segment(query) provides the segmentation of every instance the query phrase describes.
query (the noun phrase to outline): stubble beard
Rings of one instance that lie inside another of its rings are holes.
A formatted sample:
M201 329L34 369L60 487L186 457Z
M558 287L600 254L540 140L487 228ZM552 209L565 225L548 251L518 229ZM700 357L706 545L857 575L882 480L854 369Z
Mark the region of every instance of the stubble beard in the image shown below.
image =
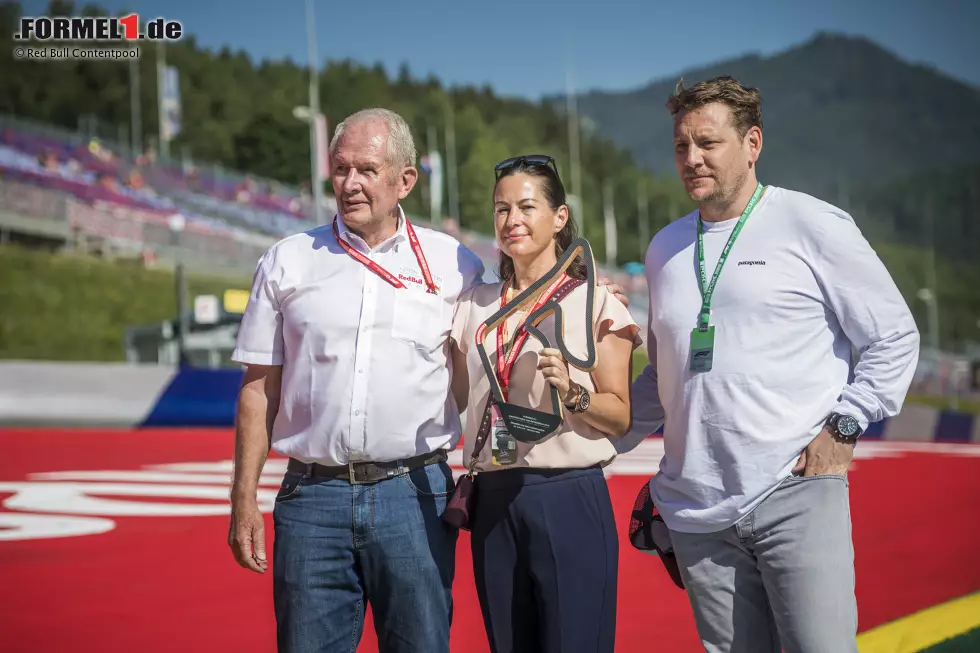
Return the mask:
M700 210L703 212L706 210L711 211L723 212L734 203L742 188L748 175L748 171L743 171L732 178L729 183L723 184L719 183L714 191L710 194L696 201Z

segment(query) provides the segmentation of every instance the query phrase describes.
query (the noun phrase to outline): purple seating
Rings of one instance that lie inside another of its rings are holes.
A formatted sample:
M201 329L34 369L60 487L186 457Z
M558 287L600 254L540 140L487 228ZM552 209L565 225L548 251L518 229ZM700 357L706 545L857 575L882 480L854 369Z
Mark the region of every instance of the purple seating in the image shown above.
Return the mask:
M238 192L241 182L215 178L207 174L186 174L177 166L137 165L120 159L97 143L88 145L6 128L0 132L0 149L8 152L0 152L0 169L4 176L67 193L88 202L101 200L141 209L172 212L178 210L188 216L213 225L223 222L238 224L251 230L282 236L313 226L309 218L313 211L299 200L299 196L282 197L263 192L249 177L250 196L246 202L239 201ZM146 190L130 188L123 183L124 175L135 169L142 176ZM196 206L207 205L220 219L199 215ZM99 181L106 177L114 180L113 188L108 188ZM184 201L188 192L199 199L191 205ZM22 156L9 157L11 151Z

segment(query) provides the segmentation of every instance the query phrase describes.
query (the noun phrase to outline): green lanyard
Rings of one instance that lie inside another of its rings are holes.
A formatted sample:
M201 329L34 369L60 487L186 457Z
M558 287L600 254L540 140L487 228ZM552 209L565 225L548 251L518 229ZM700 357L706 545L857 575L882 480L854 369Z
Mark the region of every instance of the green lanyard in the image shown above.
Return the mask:
M720 256L709 285L706 276L706 269L704 257L703 232L703 227L699 212L697 223L697 252L699 268L699 289L702 295L702 307L699 315L698 328L702 332L707 331L710 319L711 301L715 286L732 247L750 214L763 194L764 187L760 182L740 217Z

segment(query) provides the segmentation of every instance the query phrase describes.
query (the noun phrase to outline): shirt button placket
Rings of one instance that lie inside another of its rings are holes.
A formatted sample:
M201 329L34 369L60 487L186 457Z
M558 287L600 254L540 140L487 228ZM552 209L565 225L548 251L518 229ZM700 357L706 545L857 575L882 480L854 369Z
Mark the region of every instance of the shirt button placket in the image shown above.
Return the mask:
M367 376L364 372L370 359L372 343L370 332L374 325L377 305L378 293L377 285L379 278L375 273L366 270L358 331L353 362L356 373L353 380L351 413L350 420L350 455L352 460L362 458L366 444L366 435L364 410L367 396ZM370 259L375 260L375 256L368 254Z

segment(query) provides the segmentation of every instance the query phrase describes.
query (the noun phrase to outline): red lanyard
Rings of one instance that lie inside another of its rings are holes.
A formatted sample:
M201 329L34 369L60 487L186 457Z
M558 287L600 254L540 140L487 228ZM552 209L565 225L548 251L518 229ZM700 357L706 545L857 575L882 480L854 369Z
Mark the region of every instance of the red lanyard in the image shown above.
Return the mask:
M497 354L498 376L500 380L501 391L506 402L508 394L510 374L518 356L529 336L527 329L523 323L518 328L515 332L510 349L505 358L504 349L504 332L506 320L497 329ZM548 301L568 276L564 273L546 290L526 315L531 315ZM505 305L506 289L510 283L505 283L502 290L501 301L501 307Z
M348 244L345 240L340 237L336 215L333 222L333 232L338 242L347 254L384 279L393 286L397 288L406 288L404 283L381 266L368 258ZM429 267L414 229L410 222L405 218L405 225L411 247L421 269L424 281L427 287L427 293L438 294L438 287L434 282Z

